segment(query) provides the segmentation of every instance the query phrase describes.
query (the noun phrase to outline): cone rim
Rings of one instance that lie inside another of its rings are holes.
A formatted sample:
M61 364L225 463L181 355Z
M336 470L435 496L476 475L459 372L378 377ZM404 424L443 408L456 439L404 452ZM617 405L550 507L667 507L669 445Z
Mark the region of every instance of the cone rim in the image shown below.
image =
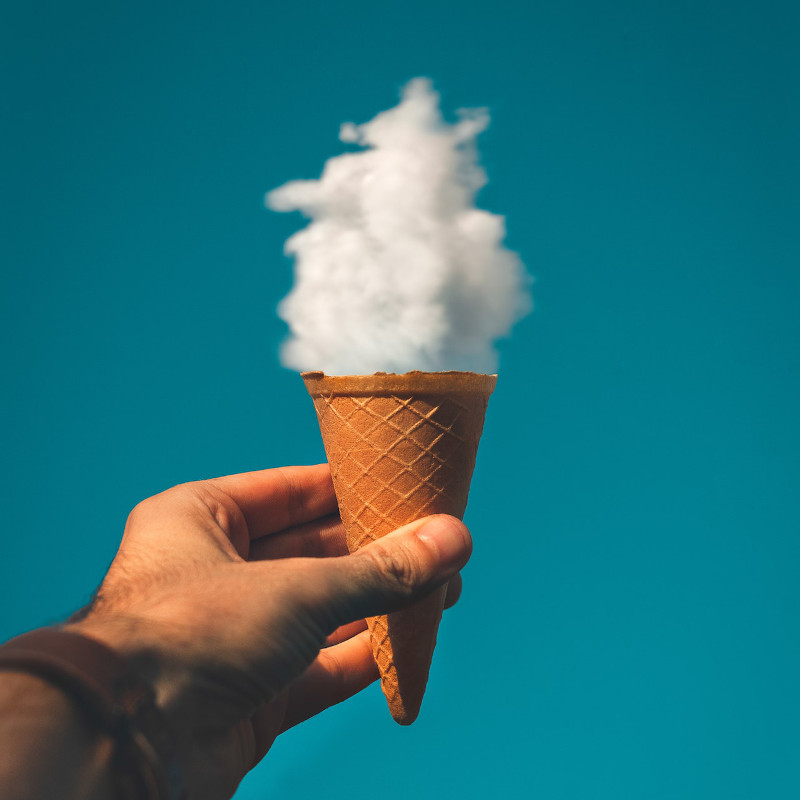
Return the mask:
M354 395L374 395L395 393L424 394L440 394L476 393L490 395L496 386L497 375L491 375L460 371L388 373L379 372L368 375L330 376L319 370L300 373L311 397L328 396L333 394Z

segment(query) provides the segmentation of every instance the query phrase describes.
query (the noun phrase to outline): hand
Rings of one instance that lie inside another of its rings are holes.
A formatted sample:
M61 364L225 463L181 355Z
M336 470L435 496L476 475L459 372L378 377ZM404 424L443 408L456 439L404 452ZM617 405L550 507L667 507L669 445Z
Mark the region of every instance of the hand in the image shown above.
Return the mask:
M327 465L267 470L181 485L142 502L130 514L120 549L85 618L68 626L117 648L156 690L157 699L177 735L190 798L229 798L246 772L260 761L280 732L355 694L377 678L364 618L408 606L451 578L448 605L453 604L461 588L458 572L470 556L472 540L461 521L439 515L418 521L348 556Z

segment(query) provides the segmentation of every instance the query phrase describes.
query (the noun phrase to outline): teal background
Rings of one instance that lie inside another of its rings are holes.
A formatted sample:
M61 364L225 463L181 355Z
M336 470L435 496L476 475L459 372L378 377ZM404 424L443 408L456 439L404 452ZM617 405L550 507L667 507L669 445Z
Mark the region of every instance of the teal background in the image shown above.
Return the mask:
M0 11L2 310L0 637L60 619L86 601L114 554L128 510L140 499L184 480L323 458L313 410L298 377L278 367L277 346L286 332L274 309L292 281L281 245L302 219L264 210L263 193L291 178L318 176L323 160L340 151L338 124L365 121L396 102L399 86L416 74L433 77L449 116L460 106L487 105L493 120L480 145L490 179L480 205L507 216L509 246L521 253L535 279L535 310L502 346L500 381L490 407L467 518L477 541L462 600L443 623L423 714L410 730L393 725L377 688L283 736L236 797L425 797L648 798L794 798L800 795L800 582L798 284L800 5L788 2L473 2L105 3L7 2Z

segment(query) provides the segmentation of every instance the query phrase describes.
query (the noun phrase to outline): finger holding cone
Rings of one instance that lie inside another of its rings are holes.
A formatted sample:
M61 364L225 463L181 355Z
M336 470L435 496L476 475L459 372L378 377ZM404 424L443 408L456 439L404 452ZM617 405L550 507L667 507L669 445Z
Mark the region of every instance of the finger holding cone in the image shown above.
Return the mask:
M463 518L488 400L496 382L496 376L464 372L418 372L353 376L327 376L320 372L306 372L302 376L314 402L350 552L426 515L441 513ZM438 627L447 590L446 585L408 609L368 619L372 651L381 676L381 686L394 719L401 724L410 724L418 715L428 677Z

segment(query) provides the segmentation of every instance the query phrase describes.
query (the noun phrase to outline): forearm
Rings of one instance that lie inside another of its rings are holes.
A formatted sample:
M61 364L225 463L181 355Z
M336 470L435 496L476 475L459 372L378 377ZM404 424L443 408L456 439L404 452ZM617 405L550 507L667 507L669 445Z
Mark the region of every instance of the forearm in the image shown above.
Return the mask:
M37 800L41 798L58 797L67 800L102 800L115 797L110 766L114 749L113 742L97 727L96 723L62 690L35 676L11 671L0 671L0 796L9 800Z

